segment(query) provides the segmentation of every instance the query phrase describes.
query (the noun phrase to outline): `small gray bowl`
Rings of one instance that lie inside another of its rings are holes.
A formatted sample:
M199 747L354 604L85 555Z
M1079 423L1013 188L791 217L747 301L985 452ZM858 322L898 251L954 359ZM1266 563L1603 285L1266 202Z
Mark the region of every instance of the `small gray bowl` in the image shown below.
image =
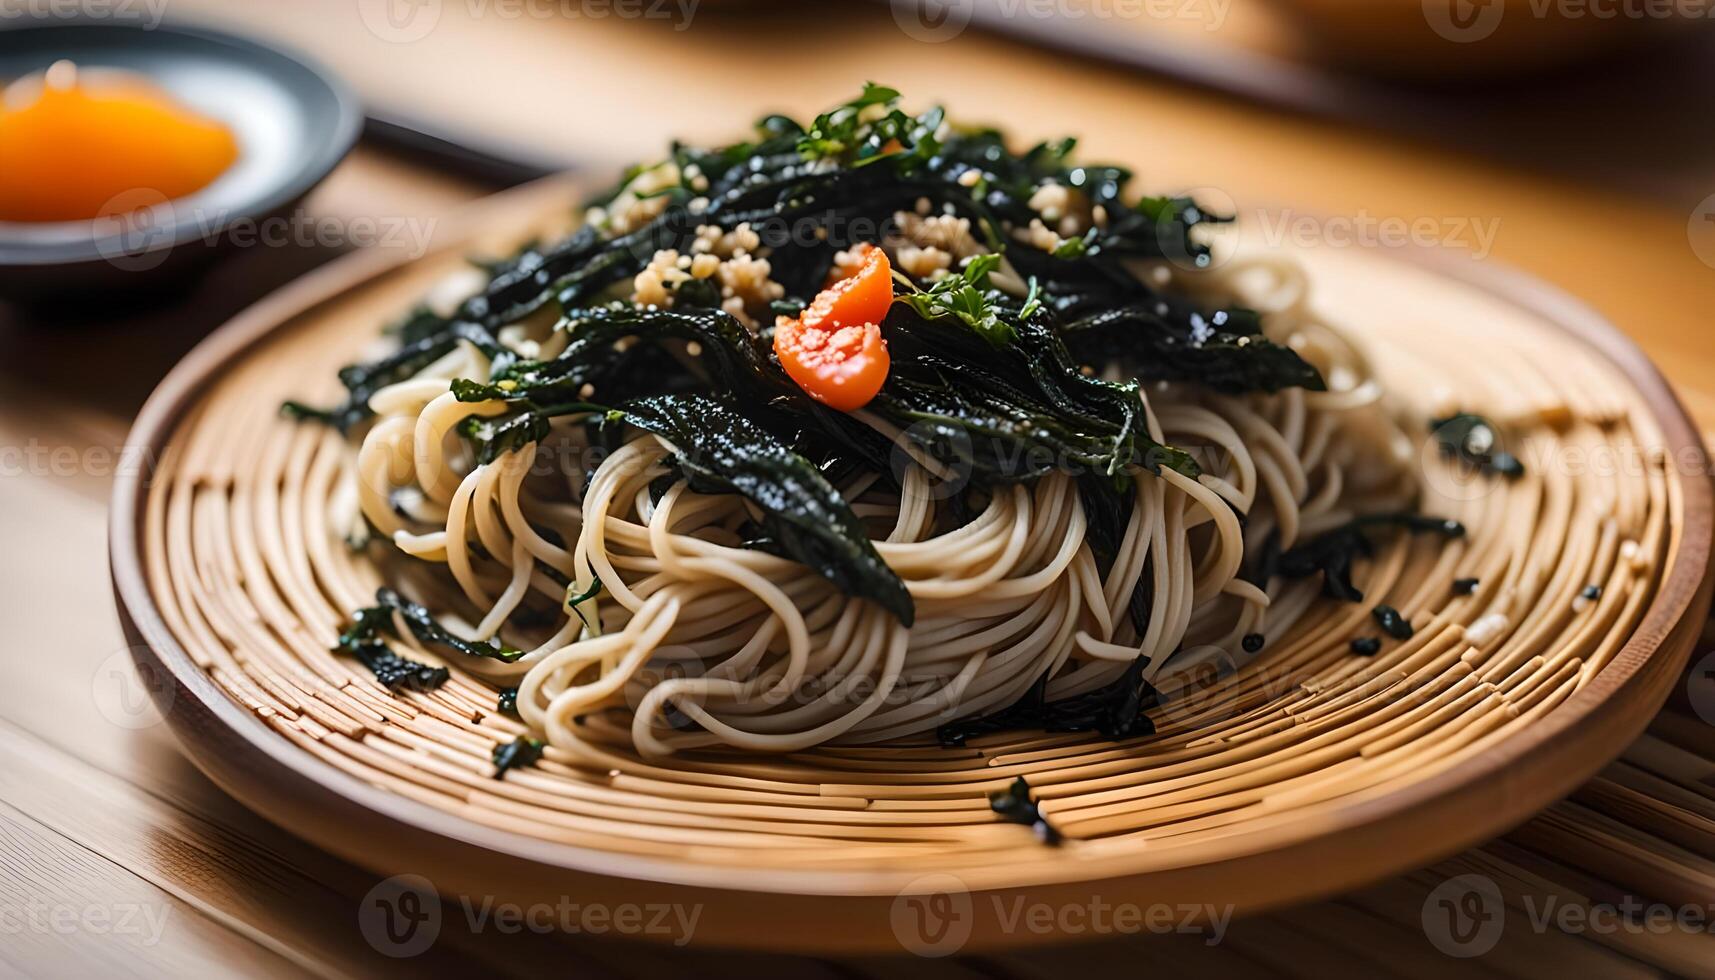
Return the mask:
M199 28L105 21L47 21L0 31L0 83L33 74L64 58L86 69L112 68L145 75L187 106L228 126L239 143L239 158L228 171L202 190L172 201L138 191L140 210L83 222L0 222L0 298L49 309L60 304L83 305L104 295L170 292L231 247L234 228L283 216L343 159L361 131L363 115L351 93L327 72L299 58L251 40Z

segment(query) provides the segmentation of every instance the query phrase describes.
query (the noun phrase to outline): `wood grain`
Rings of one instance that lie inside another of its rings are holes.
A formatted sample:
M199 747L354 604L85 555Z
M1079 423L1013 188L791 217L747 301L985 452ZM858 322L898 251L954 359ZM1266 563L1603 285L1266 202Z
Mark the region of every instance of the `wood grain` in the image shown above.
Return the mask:
M1295 912L1238 922L1213 950L1198 936L1139 937L1024 955L933 962L894 958L833 961L660 950L585 940L449 932L429 953L402 964L370 950L356 930L357 907L376 876L321 853L242 809L185 761L165 727L121 728L99 712L90 684L104 660L127 653L105 590L104 517L110 475L77 462L66 472L9 469L0 481L0 597L9 639L0 658L0 716L22 750L63 783L96 788L70 799L111 812L98 824L37 792L9 789L0 801L30 832L0 842L6 894L123 896L174 903L161 944L133 949L100 934L0 937L0 976L83 976L105 966L146 973L366 975L400 967L428 975L563 973L594 976L873 977L1041 977L1153 970L1216 976L1330 976L1362 966L1389 976L1426 963L1487 977L1711 975L1715 944L1707 934L1615 935L1510 929L1497 947L1478 961L1444 959L1417 924L1427 896L1450 875L1481 872L1502 884L1518 922L1525 898L1650 895L1651 874L1621 864L1596 875L1585 852L1543 852L1506 837L1407 877ZM1458 151L1440 139L1381 138L1331 122L1299 119L979 38L935 52L946 78L926 83L993 117L1024 118L1043 133L1082 129L1094 150L1147 152L1146 184L1223 187L1245 201L1290 202L1323 214L1472 215L1502 221L1494 254L1580 294L1639 341L1671 378L1699 422L1715 427L1715 362L1703 320L1715 297L1715 277L1687 246L1687 222L1698 195L1662 202ZM483 124L490 90L567 104L544 115L527 101L512 116L542 149L579 159L621 160L656 147L663 132L720 134L769 100L809 107L867 78L919 77L906 56L875 58L880 43L856 31L852 54L774 66L748 54L745 25L710 34L708 54L627 41L601 26L464 33L441 52L363 46L348 3L275 5L186 0L172 11L289 38L334 62L372 96L393 92L467 123ZM116 450L141 399L196 338L266 291L333 253L289 248L239 256L181 303L68 328L26 323L0 310L0 446ZM1655 823L1636 826L1641 836L1715 859L1697 821L1715 818L1715 732L1681 696L1639 745L1577 796L1586 808L1626 815L1605 785L1641 793ZM306 206L312 215L437 214L478 192L395 159L359 152ZM610 73L659 59L687 64L722 84L631 89L600 84ZM220 922L202 915L180 893L235 911ZM259 931L296 950L289 961L253 937ZM71 854L83 871L31 872ZM592 62L570 53L588 46L612 51ZM778 44L779 32L755 31L757 48ZM574 109L594 122L562 126ZM1593 159L1611 151L1592 135Z
M379 253L352 257L309 276L251 310L197 348L150 397L131 436L157 460L184 453L187 474L174 465L120 477L113 517L114 576L142 664L171 675L174 696L170 719L200 766L235 795L323 846L382 871L421 873L454 894L492 891L522 903L551 903L569 887L635 901L702 903L701 934L713 942L794 948L892 948L898 943L889 913L896 895L923 871L902 852L898 861L777 868L716 858L717 841L705 849L632 846L606 828L548 834L558 811L521 800L507 813L528 818L529 826L513 826L445 772L412 753L375 764L369 731L328 712L347 699L338 691L313 697L270 669L232 664L226 643L197 640L197 630L230 634L206 602L201 613L161 575L165 562L224 564L232 559L195 553L173 531L145 530L144 512L176 510L201 485L229 486L238 498L264 495L225 464L204 475L188 459L229 444L234 427L251 439L284 437L272 408L299 375L325 374L344 357L350 324L384 320L464 255L522 235L576 191L552 179L493 198L453 224L420 261ZM1623 374L1668 459L1692 453L1690 475L1675 471L1674 539L1655 597L1620 655L1565 704L1473 757L1420 763L1439 772L1272 812L1231 828L1139 845L1045 854L1028 841L1007 851L961 834L969 858L939 860L935 869L956 875L981 903L1025 897L1072 903L1089 894L1168 894L1250 912L1345 887L1450 851L1504 828L1571 789L1644 726L1671 688L1706 611L1712 501L1690 422L1638 350L1571 300L1527 279L1428 255L1425 268L1355 252L1302 252L1325 305L1362 323L1406 296L1423 327L1373 327L1381 361L1405 335L1459 321L1523 345L1528 337L1568 372L1594 347ZM328 705L320 724L295 725L302 708L272 707L256 716L232 696L230 679L242 670L279 705ZM1043 940L978 913L970 944L1019 945ZM207 588L246 608L271 604L230 577L213 571ZM255 418L207 435L185 418L207 410L220 419ZM829 826L822 850L833 857L851 836ZM481 730L437 726L438 737L484 739ZM270 637L302 629L295 621L269 623ZM585 777L567 772L565 793L587 789ZM177 625L192 614L209 616L208 628ZM230 663L219 678L204 672L209 663ZM396 727L375 719L381 743ZM789 919L796 927L780 937L776 925ZM343 738L317 734L344 725Z

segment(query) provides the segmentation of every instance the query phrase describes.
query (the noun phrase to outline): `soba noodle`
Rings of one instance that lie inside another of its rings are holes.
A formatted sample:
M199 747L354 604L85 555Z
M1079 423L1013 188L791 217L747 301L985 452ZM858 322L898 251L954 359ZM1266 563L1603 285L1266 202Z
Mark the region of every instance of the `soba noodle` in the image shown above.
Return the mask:
M1079 695L1113 682L1139 657L1147 681L1170 691L1174 675L1232 671L1289 631L1318 598L1318 582L1277 576L1259 585L1241 577L1244 560L1271 539L1286 547L1366 513L1406 508L1418 494L1406 470L1412 448L1357 349L1309 313L1306 278L1290 261L1233 262L1215 271L1148 270L1182 292L1237 301L1264 312L1272 339L1295 348L1330 380L1329 390L1228 396L1183 383L1144 386L1151 438L1196 452L1203 474L1135 473L1132 519L1105 575L1085 538L1086 514L1073 480L1065 473L994 489L981 511L959 524L946 513L962 479L877 417L857 415L896 445L897 492L869 473L839 488L873 531L875 549L905 583L918 611L909 628L875 602L852 599L793 561L744 545L737 532L750 515L742 497L693 493L682 478L652 495L673 448L658 436L640 433L594 467L586 485L569 488L581 504L553 502L532 489L542 479L579 483L581 471L552 463L591 453L574 416L555 421L550 437L478 466L448 436L467 415L501 415L504 402L459 402L448 390L452 378L488 378L488 359L468 342L413 378L379 390L369 402L376 413L343 489L334 496L411 557L444 566L442 610L462 601L483 614L477 623L447 623L474 640L497 638L530 592L590 597L561 608L562 620L514 663L474 660L470 668L496 683L516 684L518 713L554 746L598 758L606 742L658 756L711 745L770 752L921 737L946 722L1003 710L1045 676L1050 700ZM1127 602L1146 575L1150 606L1142 634L1127 613ZM515 330L511 340L545 350L562 341L550 328Z

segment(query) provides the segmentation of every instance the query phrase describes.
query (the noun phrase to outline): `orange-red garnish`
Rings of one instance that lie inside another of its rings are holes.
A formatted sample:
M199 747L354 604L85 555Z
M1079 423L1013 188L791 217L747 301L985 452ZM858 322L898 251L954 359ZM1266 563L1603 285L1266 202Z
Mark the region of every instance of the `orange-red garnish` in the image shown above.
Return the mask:
M789 377L813 398L839 411L853 411L865 405L881 390L891 362L879 328L893 299L891 267L883 250L867 243L857 247L863 263L859 271L822 291L798 319L779 317L774 336L774 349Z
M206 187L233 164L238 154L237 143L227 128L178 104L169 93L141 76L103 70L96 80L82 80L70 62L59 62L42 75L16 84L0 105L0 161L4 161L0 189L0 220L34 222L92 219L181 197Z

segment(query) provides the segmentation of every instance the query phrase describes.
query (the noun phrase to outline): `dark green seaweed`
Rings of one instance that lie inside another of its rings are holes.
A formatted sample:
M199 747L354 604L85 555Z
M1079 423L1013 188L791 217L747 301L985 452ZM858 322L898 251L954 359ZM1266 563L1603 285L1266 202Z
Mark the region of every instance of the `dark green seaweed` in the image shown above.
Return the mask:
M1153 734L1154 726L1145 711L1159 701L1159 693L1140 676L1149 658L1140 656L1129 663L1120 677L1096 690L1055 701L1045 700L1047 676L1041 677L1017 703L989 715L945 723L937 729L938 740L946 746L961 746L970 738L1010 730L1039 730L1052 733L1095 731L1110 739L1122 739Z
M379 640L384 635L399 638L392 617L397 612L419 643L469 656L493 659L508 663L515 662L524 652L496 641L470 641L457 636L435 621L427 609L421 605L406 599L390 588L382 587L376 592L376 605L357 610L350 625L340 638L340 647Z
M1352 567L1355 559L1373 554L1374 545L1366 531L1388 527L1402 528L1415 533L1438 533L1449 538L1460 538L1465 532L1464 526L1456 521L1411 513L1384 513L1360 517L1282 552L1271 544L1265 550L1256 581L1265 582L1274 575L1299 578L1322 574L1324 595L1349 602L1362 602L1365 594L1352 583Z
M518 736L512 741L496 745L492 752L492 761L495 767L493 778L502 779L509 770L535 765L544 755L545 743L539 739L527 736Z
M1050 824L1035 801L1031 797L1030 788L1024 777L1019 777L1007 788L990 794L989 799L991 810L1008 821L1030 827L1043 843L1051 846L1058 845L1063 839L1059 831Z
M848 595L875 600L908 626L914 619L914 605L903 583L876 552L859 519L815 466L723 401L707 396L657 396L630 402L622 412L627 423L657 435L673 446L675 463L692 490L701 493L736 493L757 504L764 514L763 527L780 550L822 575Z
M1493 425L1481 416L1469 413L1458 413L1447 418L1431 420L1429 428L1443 455L1457 459L1469 466L1511 479L1521 477L1524 472L1523 463L1515 456L1498 448L1499 435Z
M430 691L439 687L451 677L446 667L434 667L405 657L395 652L379 637L384 634L395 636L388 611L377 607L358 610L352 622L339 636L333 649L353 656L372 672L378 681L390 690Z
M1104 568L1127 525L1135 473L1199 473L1190 455L1152 440L1137 384L1102 381L1089 369L1115 365L1134 378L1202 383L1227 393L1322 387L1320 375L1294 352L1268 341L1254 312L1211 308L1160 293L1125 267L1136 258L1205 267L1211 256L1195 229L1224 219L1186 198L1128 197L1129 170L1074 161L1072 140L1051 141L1014 153L997 130L947 127L941 108L906 114L893 89L871 84L857 97L804 124L776 115L761 119L752 140L711 148L673 146L681 181L658 192L661 213L640 227L612 235L591 223L559 241L531 243L510 257L486 264L487 286L445 317L420 308L392 328L400 348L386 357L340 371L348 397L328 410L289 404L288 413L350 429L367 418L369 397L467 342L489 356L490 377L456 381L452 390L462 402L505 402L504 414L467 417L458 428L483 463L547 438L554 420L580 416L594 439L610 440L618 422L653 431L675 446L675 469L703 492L742 492L763 510L751 544L798 560L850 594L876 600L909 624L910 598L830 481L862 470L893 480L897 449L869 425L817 403L787 377L773 354L770 325L753 332L719 307L720 293L708 281L683 284L669 310L613 300L659 249L689 250L700 226L752 224L785 295L775 311L794 316L826 281L837 249L889 238L901 211L964 217L993 254L973 257L937 282L900 278L897 302L881 325L894 365L882 392L865 408L968 482L949 501L950 512L965 513L995 487L1068 471L1077 480L1097 558ZM1019 242L1013 233L1040 217L1028 202L1049 181L1106 215L1084 234L1047 253ZM556 318L568 344L551 360L525 361L494 339L500 328L538 314ZM382 605L401 613L419 640L469 655L516 659L515 649L460 640L395 595ZM1027 297L1008 296L991 282L1004 257L1030 283ZM1146 583L1130 599L1140 630L1150 602ZM611 205L639 168L592 204Z

